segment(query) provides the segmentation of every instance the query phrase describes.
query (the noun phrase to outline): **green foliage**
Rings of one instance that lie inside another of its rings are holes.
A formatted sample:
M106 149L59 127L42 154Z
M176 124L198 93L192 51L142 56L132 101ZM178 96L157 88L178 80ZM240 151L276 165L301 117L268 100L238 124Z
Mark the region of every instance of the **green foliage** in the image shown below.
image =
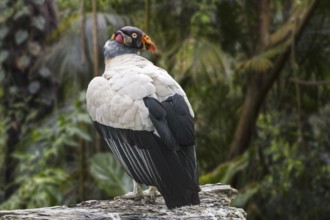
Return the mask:
M78 171L73 166L64 159L71 157L75 158L74 153L77 149L81 140L87 141L91 141L91 137L86 131L86 124L90 124L91 120L86 112L84 102L85 98L83 92L80 97L69 107L47 118L41 123L32 128L19 143L13 155L18 160L18 165L15 171L16 177L12 184L19 186L15 192L6 202L1 205L2 209L28 208L53 205L65 202L63 196L66 192L75 187L73 175Z
M19 45L23 42L28 38L28 32L24 30L20 29L15 33L15 41L17 45Z
M210 82L208 77L207 80L200 79L195 85L190 82L187 83L186 90L187 94L191 101L195 112L195 125L197 145L196 149L198 157L198 161L201 169L201 174L211 170L218 166L220 161L222 162L226 160L228 150L228 146L232 137L238 115L238 110L242 100L238 90L232 85L227 85L231 78L217 83Z
M253 182L247 184L239 190L239 192L235 199L232 201L231 205L235 207L239 207L242 208L246 207L257 194L258 193L259 193L261 186L259 183L255 183Z
M128 176L119 162L112 154L108 153L100 153L94 155L90 160L90 172L92 176L96 182L98 187L104 191L112 198L121 195L125 194L133 188L132 182L132 178Z
M329 214L329 210L326 204L330 203L330 178L330 164L329 159L330 157L328 131L330 127L329 115L330 111L329 105L326 105L320 112L311 116L302 133L302 137L297 133L288 133L296 126L292 120L291 127L287 127L290 121L280 121L270 126L265 124L264 118L259 120L259 125L261 129L259 143L263 143L263 148L261 149L262 155L259 160L263 158L263 167L266 174L262 179L259 194L256 198L256 200L263 213L268 217L275 216L269 219L311 219L313 218L326 219ZM291 137L296 137L295 142ZM273 137L269 142L269 137ZM288 211L283 212L284 208Z
M247 168L248 162L248 154L246 153L242 155L237 157L233 160L221 164L212 172L207 174L200 177L200 182L201 184L212 183L218 183L218 182L226 184L230 184L230 180L234 177L233 176L239 174L237 173Z
M230 63L225 53L222 52L220 47L217 45L204 39L199 39L189 38L183 42L180 48L176 54L176 59L174 65L173 72L177 77L191 76L195 82L200 81L207 77L211 83L218 83L231 77L232 71L230 67Z
M63 185L68 183L69 175L62 169L50 168L46 168L41 170L41 171L27 177L25 176L21 176L16 179L16 183L21 184L20 186L12 196L7 201L0 205L0 209L8 209L6 210L21 208L32 208L45 206L49 206L61 203L63 199L62 196L63 192L60 190Z
M273 136L273 138L269 139L266 146L262 151L264 155L265 161L269 166L269 174L264 177L265 182L276 183L279 191L273 192L276 193L283 192L289 190L292 186L290 180L295 177L299 176L303 169L304 168L301 160L296 142L289 142L287 138L290 134L287 134L286 138L282 138L281 134L286 131L281 126L288 126L290 121L287 121L285 125L280 123L274 125L272 124L269 116L265 118L262 114L260 118L259 116L258 124L260 131L257 133L260 137L260 142L266 141L262 138L267 138ZM291 128L285 128L289 131L295 128L295 124L291 122ZM297 137L297 134L292 134L293 137Z
M273 65L273 64L270 60L266 58L261 56L256 56L258 57L254 57L251 59L246 61L242 64L238 65L238 69L242 68L245 71L261 72L265 72L269 70Z
M5 172L6 154L4 153L8 150L6 149L7 135L8 123L9 123L8 119L4 116L2 107L0 105L0 152L2 152L0 155L0 172L1 174ZM4 186L5 188L4 181L4 175L1 175L0 178L0 198L3 197L4 191ZM0 97L2 96L1 94Z
M185 90L194 108L197 140L196 147L202 183L219 182L234 184L240 193L232 204L247 209L249 217L256 216L260 219L327 219L329 215L326 205L330 203L329 136L327 132L329 128L329 86L300 86L300 94L296 94L295 85L288 79L295 77L306 80L324 81L329 79L329 25L329 1L322 1L298 45L293 45L292 38L287 36L288 32L292 33L296 24L290 17L301 12L292 8L298 4L304 8L309 1L271 1L270 44L265 52L259 53L257 49L259 13L256 1L183 0L179 1L156 0L142 1L120 0L98 0L98 8L100 72L103 68L102 46L116 28L126 25L135 25L148 32L157 45L157 54L150 57L155 63L165 69L176 78ZM125 174L118 161L109 152L94 154L94 134L95 130L85 109L83 96L74 101L86 88L93 75L92 68L92 1L74 1L55 0L61 22L53 33L49 21L56 18L40 13L37 9L51 1L37 0L26 1L20 0L2 1L0 8L0 100L0 151L0 173L4 172L10 165L5 162L10 159L15 169L10 170L15 178L12 182L5 182L5 175L0 175L0 198L2 203L6 191L14 193L1 205L1 209L36 207L75 202L85 199L103 199L122 194L131 188L131 179ZM295 49L276 84L262 105L256 129L253 133L253 143L248 152L228 162L227 155L242 105L247 85L255 72L267 72L273 68L278 56L289 43ZM85 49L82 41L81 24L82 20L81 11L83 2L86 10ZM8 146L8 141L12 139L9 130L17 127L19 143ZM148 2L150 8L149 18L145 7ZM56 103L56 111L49 111L54 107L48 103ZM84 167L85 160L89 160L89 168Z
M81 28L82 17L78 15L74 15L70 17L61 25L57 29L50 38L55 38L57 33L60 33L61 41L51 49L47 55L46 60L47 68L49 69L56 70L57 76L63 83L61 86L62 92L64 95L64 99L73 95L86 88L90 79L94 76L93 69L93 48L92 29L93 23L92 14L87 14L84 33L86 38L85 45L85 49L82 43ZM98 48L100 60L100 71L102 71L104 67L103 56L103 47L105 43L110 37L114 30L128 23L128 19L126 17L112 14L99 13L97 17L98 19L98 33L99 37L98 41L99 43ZM83 56L85 57L83 61ZM101 74L101 72L96 74Z
M231 180L236 176L242 175L247 170L249 163L249 158L251 153L249 151L232 160L222 163L211 172L203 175L200 178L200 184L215 183L231 184ZM237 197L232 201L231 205L242 208L246 206L253 197L258 193L260 188L260 184L256 182L252 182L247 184L239 190Z

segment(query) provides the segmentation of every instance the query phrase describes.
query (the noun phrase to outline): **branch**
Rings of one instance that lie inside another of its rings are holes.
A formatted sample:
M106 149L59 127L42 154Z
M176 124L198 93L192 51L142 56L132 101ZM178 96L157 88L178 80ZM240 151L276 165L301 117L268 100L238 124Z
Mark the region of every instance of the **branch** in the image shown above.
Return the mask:
M80 39L81 43L81 63L84 64L85 64L86 60L86 53L85 55L86 47L86 36L85 32L86 22L86 12L85 8L86 8L85 4L85 0L82 0L81 3L81 18L82 16L81 23L81 27L80 31L81 37Z
M292 46L291 44L287 44L285 49L284 50L284 51L279 57L276 62L274 66L267 77L266 76L264 82L261 93L267 94L268 90L269 90L276 79L280 74L284 66L288 59ZM296 31L293 33L295 34L293 38L295 42L299 41L299 40L302 35L302 34L316 7L317 3L319 3L319 0L312 0L311 2L304 11L304 13L300 15L301 21L295 29Z
M93 5L92 4L93 12L93 51L94 57L93 55L94 71L94 76L97 76L99 72L99 68L98 61L99 63L98 54L98 27L97 10L97 0L94 0L92 1Z
M280 27L273 33L270 36L269 48L273 47L280 44L290 41L292 35L297 35L298 27L303 24L306 19L305 19L307 14L307 17L309 13L315 2L318 2L318 0L314 0L309 6L304 5L307 3L301 3L294 6L292 14L284 24Z
M330 81L308 81L295 78L291 78L290 81L301 85L312 86L319 86L330 85Z
M267 46L269 43L269 34L270 14L270 4L269 0L260 0L258 1L259 17L259 43L257 46L257 50L260 52L264 50Z

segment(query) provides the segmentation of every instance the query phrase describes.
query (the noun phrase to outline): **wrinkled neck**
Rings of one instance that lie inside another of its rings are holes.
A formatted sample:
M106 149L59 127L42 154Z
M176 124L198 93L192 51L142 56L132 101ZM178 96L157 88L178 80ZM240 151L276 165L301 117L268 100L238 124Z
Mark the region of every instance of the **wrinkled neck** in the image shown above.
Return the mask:
M106 60L109 59L111 59L117 56L127 54L139 54L139 50L135 48L131 48L117 42L113 40L108 40L105 45L104 48L104 56Z

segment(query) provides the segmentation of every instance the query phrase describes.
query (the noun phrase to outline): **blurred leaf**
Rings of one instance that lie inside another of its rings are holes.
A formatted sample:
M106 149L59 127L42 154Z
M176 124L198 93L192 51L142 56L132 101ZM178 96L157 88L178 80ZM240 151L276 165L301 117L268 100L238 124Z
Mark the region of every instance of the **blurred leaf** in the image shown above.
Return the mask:
M9 28L3 25L0 27L0 40L1 40L5 37L6 37L9 31Z
M30 65L31 61L31 60L30 56L26 55L25 55L18 57L16 60L16 66L19 70L20 69L23 73L25 69Z
M0 205L0 209L14 209L21 206L26 204L28 208L32 208L45 206L49 206L53 204L57 204L62 200L61 194L58 190L59 185L64 184L62 183L67 182L69 177L64 170L51 168L46 168L41 171L29 177L22 178L20 180L24 182L10 198ZM53 195L58 194L55 196Z
M230 180L234 175L243 170L247 167L248 163L248 153L245 153L237 157L232 160L227 162L220 165L212 172L208 174L206 174L200 177L200 183L203 184L212 183L216 183L220 182L221 183L228 184Z
M32 19L32 25L42 31L45 29L45 22L46 22L44 17L40 15L38 16L34 16Z
M78 127L70 127L69 129L68 127L68 132L72 134L72 135L76 135L81 138L88 141L91 141L91 139L90 135L80 128Z
M260 187L260 185L256 183L251 183L247 185L239 190L238 194L234 200L232 201L231 205L235 207L239 207L242 208L246 207L246 206L251 198L257 193Z
M0 83L4 80L5 76L5 72L2 67L1 69L0 67ZM1 93L0 92L0 97L2 97Z
M11 17L14 12L14 8L6 8L6 9L1 11L0 16L0 23L4 23L9 17Z
M80 82L86 85L92 75L93 67L93 62L92 58L93 54L93 47L92 32L93 20L91 14L86 14L86 26L84 34L86 35L86 50L82 51L80 26L81 22L81 17L77 16L70 17L67 22L59 26L50 38L54 38L55 33L62 36L61 40L50 52L47 56L47 66L52 69L59 75L59 79L64 82L64 86L68 85L68 90L73 91L71 92L67 91L66 93L69 97L72 93L76 94L80 89L79 85L73 86L72 83L67 84L66 82ZM104 43L110 38L109 30L113 31L118 28L128 24L128 20L126 17L114 14L98 13L97 17L98 21L99 47L100 58L102 57ZM86 53L86 62L82 63L81 60L82 53ZM103 58L100 64L100 69L102 69L103 64Z
M39 71L39 73L42 77L46 78L51 76L51 72L48 68L43 66Z
M29 51L32 55L36 56L40 54L41 50L42 49L40 44L38 42L34 41L29 41L28 44Z
M114 197L125 193L132 189L132 179L126 173L117 159L112 154L108 153L99 153L95 155L90 159L90 171L92 176L95 180L99 188L105 191L110 197Z
M3 48L0 52L0 63L4 62L8 57L9 56L9 52L7 50L3 50Z
M245 71L249 71L264 72L268 71L273 65L272 59L274 58L283 51L284 47L283 45L281 45L271 48L264 52L256 55L251 58L241 62L239 62L235 65L237 70L241 69Z
M28 88L30 93L33 94L37 93L39 91L40 87L41 86L39 81L33 81L29 84Z
M15 33L15 41L17 45L18 45L25 41L28 37L28 32L26 30L20 29Z
M33 0L34 3L38 5L39 5L43 4L45 0Z
M270 69L273 65L273 64L269 59L262 57L258 56L246 61L242 64L237 67L238 69L241 68L245 71L246 71L265 72Z
M17 20L23 16L25 16L30 15L30 11L29 7L25 6L23 7L21 8L23 9L19 9L15 14L14 19Z
M89 114L84 113L86 114L80 113L82 114L78 114L77 117L78 121L81 122L88 124L92 123L92 120L90 116L89 115Z
M175 75L183 77L185 75L191 75L193 79L197 82L203 78L207 77L211 83L217 83L222 80L230 76L232 72L229 61L225 53L221 51L220 46L214 44L203 39L198 39L190 38L185 40L177 52L173 72Z

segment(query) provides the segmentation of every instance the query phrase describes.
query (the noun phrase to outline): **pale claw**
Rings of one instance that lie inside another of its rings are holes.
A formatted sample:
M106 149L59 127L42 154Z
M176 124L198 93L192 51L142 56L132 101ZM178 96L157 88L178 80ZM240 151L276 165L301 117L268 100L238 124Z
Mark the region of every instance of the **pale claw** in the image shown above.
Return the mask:
M127 193L123 195L118 196L114 198L115 200L122 199L136 200L140 200L144 198L143 194L141 194L143 193L139 194L132 192L128 192L130 193Z
M141 186L140 188L139 184L134 181L133 182L133 192L130 192L126 194L119 196L118 196L114 198L115 200L120 199L140 200L142 200L143 203L147 204L151 203L155 203L156 197L161 194L159 194L156 187L152 186L150 186L148 190L142 191Z
M151 203L155 203L156 197L158 195L157 188L153 186L150 186L148 190L143 191L143 202L147 204Z
M114 198L115 200L120 199L125 199L136 200L140 200L144 198L144 195L141 188L138 183L136 183L133 179L133 192L130 192L126 194L119 196L118 196Z

